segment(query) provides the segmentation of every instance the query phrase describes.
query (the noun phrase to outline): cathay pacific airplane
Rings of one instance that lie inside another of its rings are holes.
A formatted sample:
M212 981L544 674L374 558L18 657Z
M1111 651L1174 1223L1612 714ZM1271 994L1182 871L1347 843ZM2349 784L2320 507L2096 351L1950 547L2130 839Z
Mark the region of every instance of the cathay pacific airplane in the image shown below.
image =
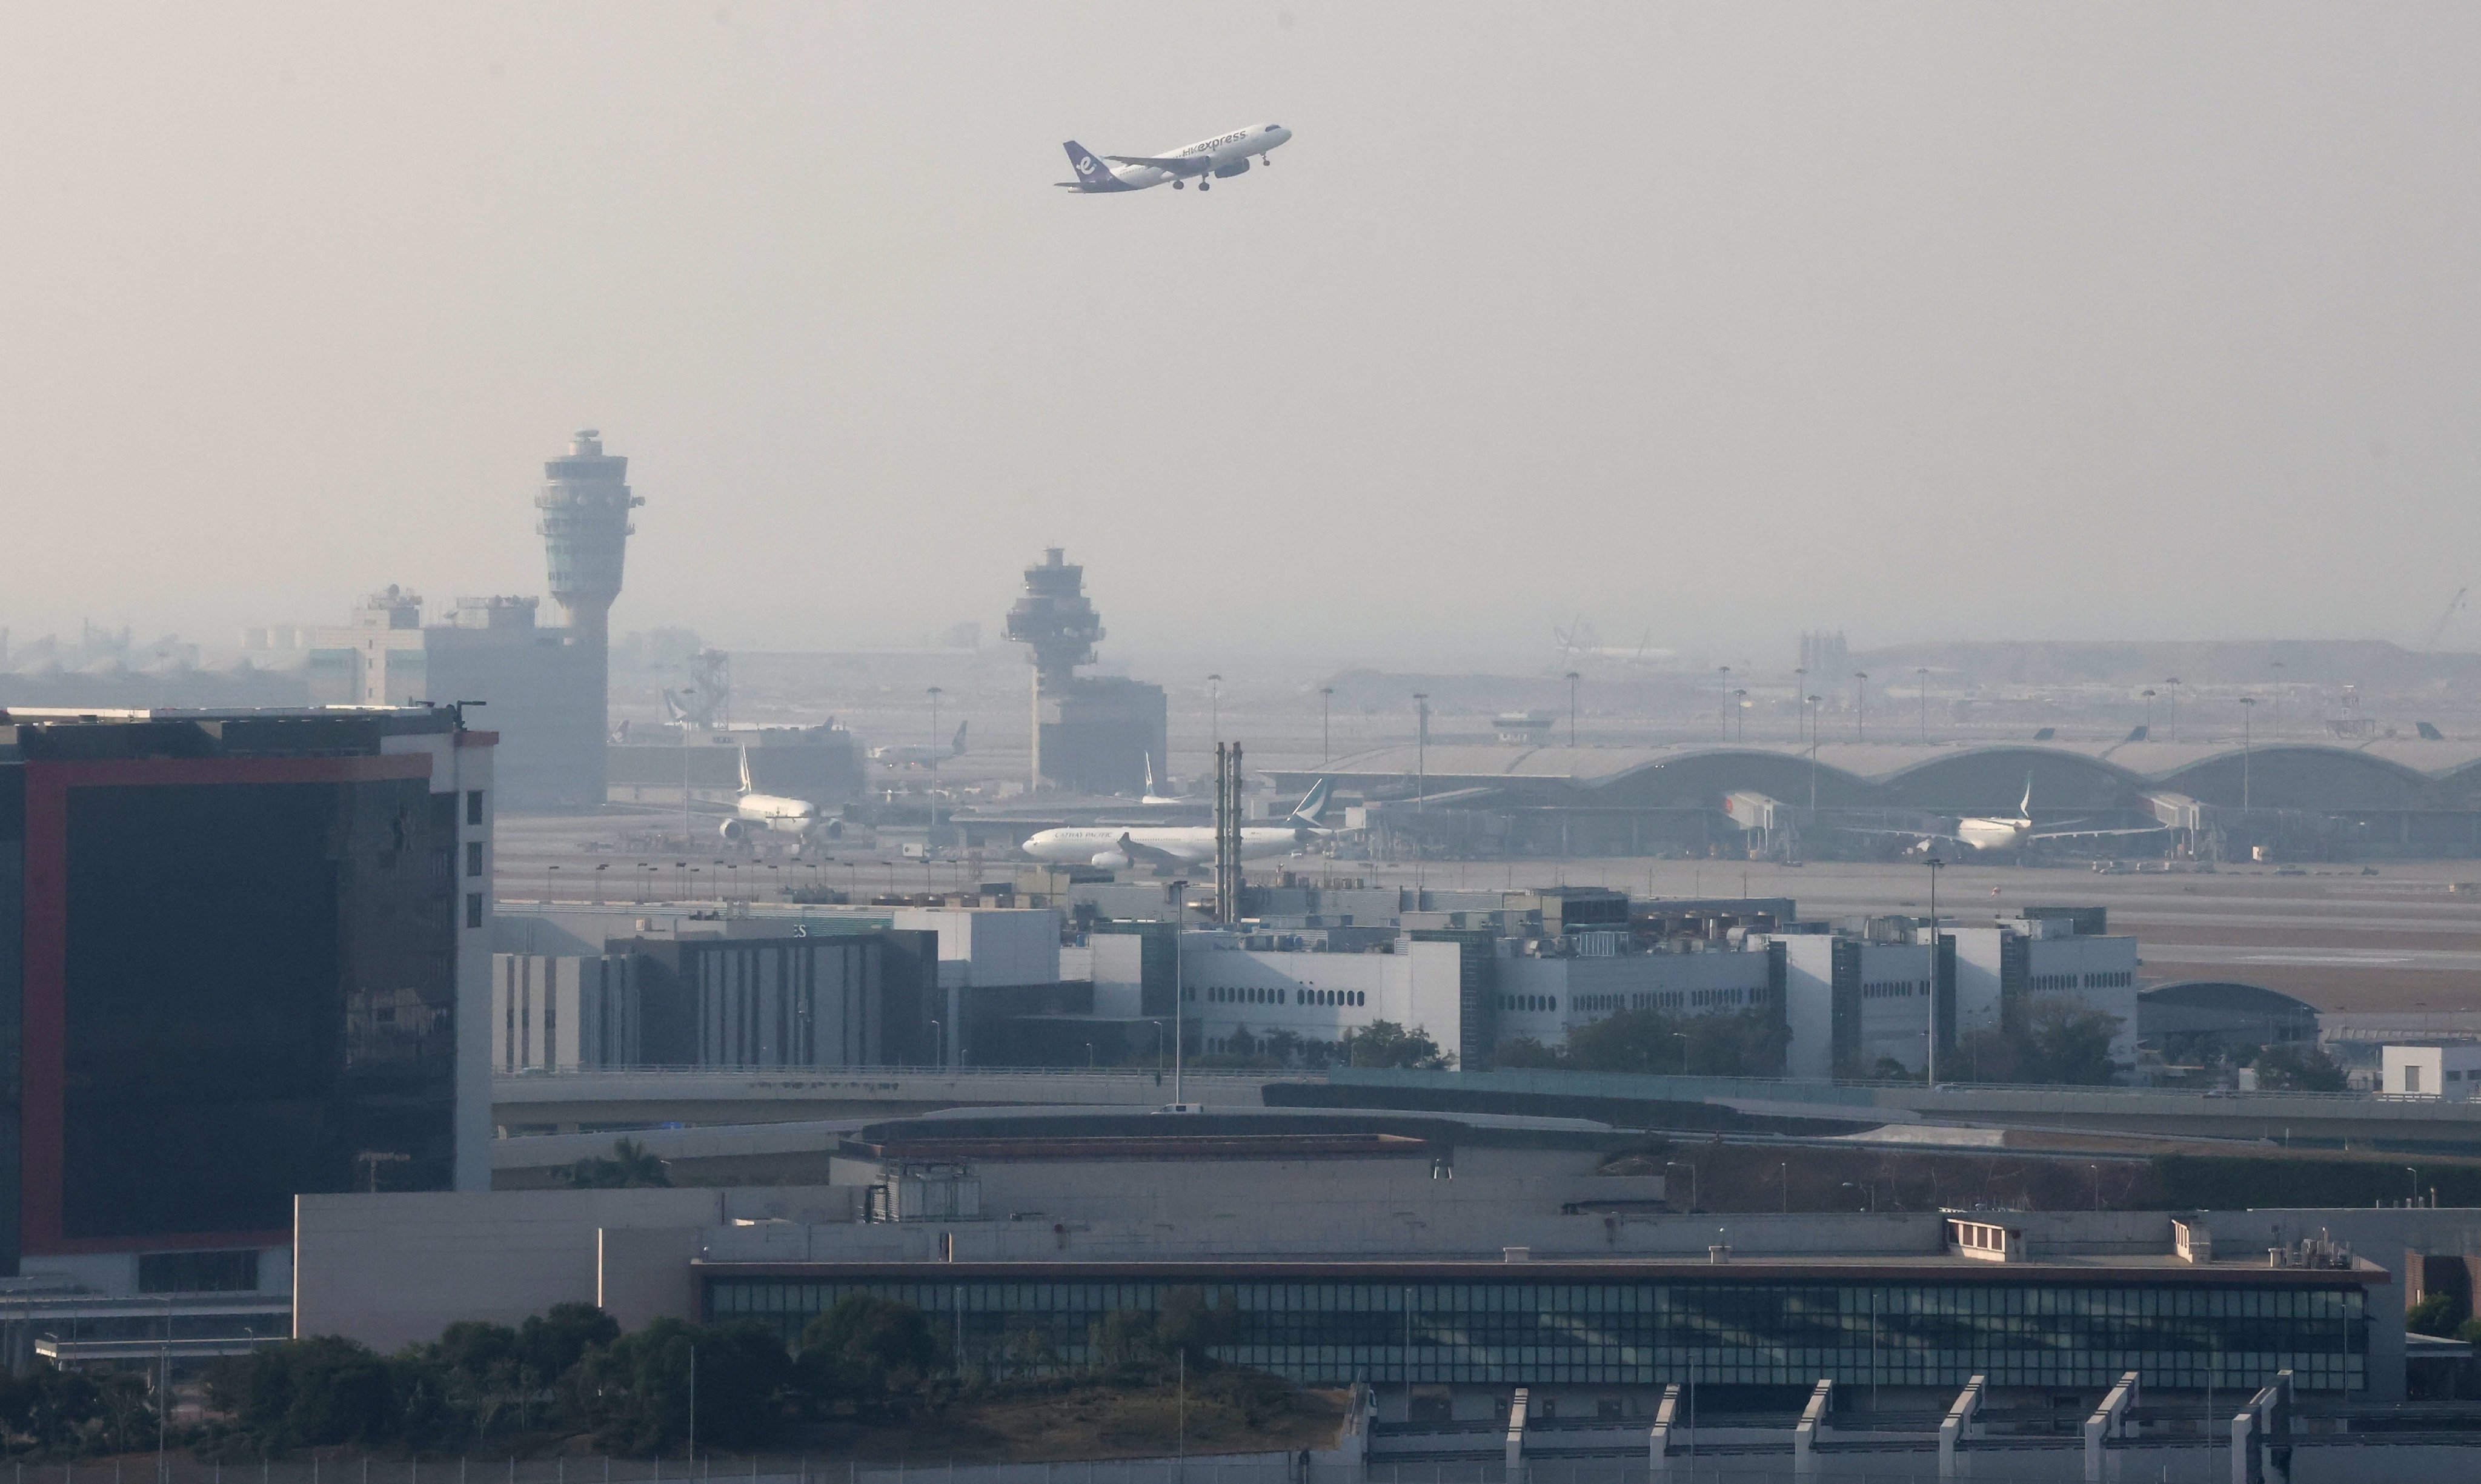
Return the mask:
M1063 143L1077 179L1055 184L1086 195L1142 190L1167 182L1179 190L1194 177L1201 192L1211 189L1211 178L1228 178L1249 170L1253 155L1262 164L1271 165L1270 150L1290 140L1293 132L1276 123L1239 130L1183 146L1162 156L1097 156L1071 139Z
M1117 869L1136 863L1180 870L1213 861L1215 853L1214 828L1203 825L1138 827L1104 826L1053 828L1036 833L1024 843L1023 850L1034 859ZM1291 853L1328 831L1319 823L1329 794L1328 782L1320 778L1282 825L1244 827L1241 832L1241 856L1245 861Z
M817 805L810 800L757 793L752 777L748 750L744 746L740 753L741 788L733 816L721 820L718 832L726 842L740 843L755 833L770 832L795 836L797 851L821 833L836 833L830 822L822 818Z

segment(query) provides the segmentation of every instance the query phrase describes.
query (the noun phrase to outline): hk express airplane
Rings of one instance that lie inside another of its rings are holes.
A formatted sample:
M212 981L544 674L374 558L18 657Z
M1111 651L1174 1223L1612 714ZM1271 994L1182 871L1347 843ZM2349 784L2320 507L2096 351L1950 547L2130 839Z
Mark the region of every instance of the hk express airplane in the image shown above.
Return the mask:
M1253 155L1260 163L1271 166L1270 150L1290 140L1293 132L1278 124L1267 124L1236 131L1184 146L1162 156L1097 156L1071 139L1063 143L1077 179L1055 184L1081 194L1102 194L1142 190L1168 182L1178 190L1194 177L1201 192L1211 189L1211 178L1228 178L1249 170Z
M1215 858L1215 832L1212 826L1092 827L1059 827L1039 832L1025 841L1023 850L1036 860L1087 865L1116 870L1136 863L1179 870L1205 864ZM1320 835L1330 833L1320 822L1330 790L1326 780L1319 779L1282 825L1242 827L1240 844L1241 859L1252 860L1292 853Z

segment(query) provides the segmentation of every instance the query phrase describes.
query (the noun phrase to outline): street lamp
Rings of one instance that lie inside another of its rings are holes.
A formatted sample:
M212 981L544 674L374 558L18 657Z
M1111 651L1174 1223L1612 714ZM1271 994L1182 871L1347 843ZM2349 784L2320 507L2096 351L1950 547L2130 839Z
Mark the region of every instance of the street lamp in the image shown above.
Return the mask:
M1808 715L1805 709L1806 680L1807 666L1797 666L1795 670L1795 689L1796 727L1806 727L1808 720Z
M1570 692L1570 733L1569 743L1572 748L1578 746L1578 701L1580 673L1571 669L1564 674Z
M1930 671L1927 666L1918 666L1916 670L1919 688L1920 722L1920 741L1925 746L1929 741L1926 722L1926 704L1927 683Z
M1930 872L1930 963L1931 975L1928 1011L1929 1030L1925 1061L1926 1084L1934 1089L1938 1082L1937 1069L1941 935L1939 931L1937 898L1939 873L1946 863L1939 857L1930 856L1924 862Z
M1810 748L1812 755L1812 766L1810 809L1812 817L1812 827L1815 827L1817 805L1818 755L1818 732L1817 710L1822 698L1814 694L1806 698L1809 716Z
M1321 762L1323 768L1331 759L1331 699L1334 692L1334 687L1320 687L1321 706Z
M1730 716L1732 692L1730 689L1731 666L1726 664L1718 667L1722 692L1720 706L1722 728L1722 740L1728 742L1731 738Z
M1417 703L1418 722L1417 762L1417 812L1425 807L1426 785L1426 752L1427 723L1429 713L1427 692L1414 692L1413 697Z
M2238 700L2243 709L2244 735L2243 768L2243 815L2251 811L2251 769L2253 746L2251 718L2257 700L2253 697L2243 696Z
M1867 672L1855 672L1856 686L1856 740L1866 740L1866 716L1867 684L1869 677Z
M1746 688L1736 688L1731 693L1733 715L1737 723L1737 735L1744 738L1745 732L1745 699L1747 692ZM1728 727L1726 735L1728 741L1732 737L1734 729Z
M1701 1204L1698 1196L1699 1177L1697 1164L1692 1161L1665 1161L1665 1169L1685 1168L1690 1171L1692 1186L1691 1211L1696 1211Z
M1865 1194L1866 1210L1874 1212L1874 1183L1867 1182L1859 1183L1846 1181L1840 1183L1840 1187L1861 1191Z

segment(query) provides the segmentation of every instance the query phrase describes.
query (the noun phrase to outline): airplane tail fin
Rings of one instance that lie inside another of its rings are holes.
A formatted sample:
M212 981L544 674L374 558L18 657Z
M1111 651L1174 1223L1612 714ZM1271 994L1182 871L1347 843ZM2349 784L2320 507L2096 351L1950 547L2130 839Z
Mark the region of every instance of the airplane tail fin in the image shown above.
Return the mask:
M960 722L952 742L952 756L963 756L967 750L967 739L969 722Z
M1291 816L1291 821L1297 825L1318 826L1326 807L1330 791L1329 781L1320 777L1302 799Z
M740 749L739 761L741 792L745 795L756 793L753 780L748 748L744 746Z
M1081 186L1090 190L1110 190L1121 183L1103 160L1075 141L1069 139L1063 145Z
M1152 770L1151 754L1148 750L1144 755L1144 778L1143 794L1151 796L1158 793L1156 781Z
M2030 804L2032 790L2032 775L2028 772L2024 794L2020 805L2020 818L2030 820Z

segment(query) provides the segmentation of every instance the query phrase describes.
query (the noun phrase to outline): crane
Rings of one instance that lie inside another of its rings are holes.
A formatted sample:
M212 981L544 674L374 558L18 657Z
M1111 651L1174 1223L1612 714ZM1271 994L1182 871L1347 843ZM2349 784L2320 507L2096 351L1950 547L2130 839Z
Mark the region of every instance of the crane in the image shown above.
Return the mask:
M2460 587L2431 631L2422 648L2424 654L2434 651L2453 615L2465 605L2469 586Z

